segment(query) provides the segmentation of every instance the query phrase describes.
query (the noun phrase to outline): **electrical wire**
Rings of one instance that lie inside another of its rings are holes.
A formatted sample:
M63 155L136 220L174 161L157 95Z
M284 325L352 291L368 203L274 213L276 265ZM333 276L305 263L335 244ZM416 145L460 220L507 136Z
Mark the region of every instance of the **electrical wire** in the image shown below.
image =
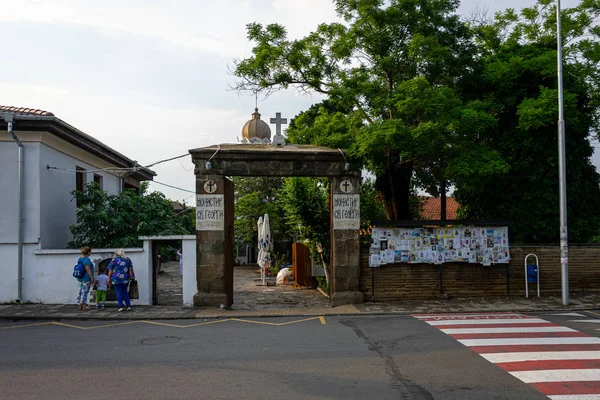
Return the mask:
M220 145L217 145L217 149L214 154L210 157L208 161L211 161L214 156L220 151Z
M128 172L133 171L136 169L132 167L127 168L109 167L101 169L95 169L91 170L87 169L77 170L79 169L73 169L61 168L53 166L47 165L47 169L50 169L62 171L79 173L83 173L106 172Z
M182 162L181 163L181 159L179 159L179 162L183 170L187 172L188 171L190 171L194 169L196 167L192 166L191 168L185 168Z
M91 170L87 169L75 169L61 168L53 166L48 165L46 166L49 171L51 169L60 171L80 173L110 172L117 173L121 172L125 173L139 170L141 168L149 168L156 165L166 162L175 160L180 159L189 155L189 153L178 156L158 161L150 164L146 166L141 166L135 165L134 167L122 168L114 167L110 167L99 169L95 169ZM152 180L150 182L186 192L194 194L188 197L189 198L196 194L196 192L185 189L175 186L164 183L158 181ZM180 161L181 166L186 172L192 169L186 169ZM213 156L220 150L220 146Z
M167 159L158 161L154 163L144 166L144 168L149 168L156 165L166 162L182 158L190 155L187 153L185 154Z
M181 204L184 206L183 210L175 214L175 215L179 215L189 211L193 209L193 207ZM191 196L186 197L188 198L183 199L183 202L188 199L192 197L193 197L193 195Z
M57 167L53 166L47 165L47 169L59 170L62 171L80 173L108 172L127 172L136 171L142 168L146 169L159 164L170 161L183 158L189 155L188 153L182 155L158 161L145 166L140 166L136 165L133 167L127 167L123 168L115 167L109 167L100 169L86 170L82 170L62 168Z
M152 179L151 183L155 183L161 185L179 190L190 193L196 194L196 192L185 189L171 185L153 180Z

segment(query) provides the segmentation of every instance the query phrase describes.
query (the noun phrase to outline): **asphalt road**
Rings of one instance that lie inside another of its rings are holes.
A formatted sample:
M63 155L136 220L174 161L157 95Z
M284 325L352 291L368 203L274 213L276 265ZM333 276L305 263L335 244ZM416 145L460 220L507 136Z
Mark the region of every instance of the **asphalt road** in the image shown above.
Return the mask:
M333 317L306 319L260 319L240 321L176 321L148 323L64 322L67 326L54 323L24 327L35 322L0 322L0 399L68 399L93 398L136 399L410 399L480 400L485 399L548 399L543 395L434 327L409 316L380 316L376 317ZM543 316L566 326L573 317ZM588 334L598 336L600 325L587 324Z

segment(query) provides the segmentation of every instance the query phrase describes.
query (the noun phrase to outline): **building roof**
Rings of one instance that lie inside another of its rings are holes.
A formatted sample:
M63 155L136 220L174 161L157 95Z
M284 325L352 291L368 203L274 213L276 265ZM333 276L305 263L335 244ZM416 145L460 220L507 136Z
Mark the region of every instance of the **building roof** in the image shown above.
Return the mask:
M421 215L423 219L428 220L441 220L441 199L433 197L421 197ZM453 197L446 197L446 220L453 220L457 219L458 209L459 205Z
M51 112L38 109L0 105L0 116L5 112L11 112L16 114L14 130L19 131L43 131L48 132L94 155L110 163L122 168L130 168L135 167L136 171L131 176L136 179L141 180L151 180L157 174L150 169L140 166L134 161L89 135L58 118ZM7 125L3 118L0 118L0 129L5 130Z
M5 106L0 105L0 111L6 111L15 113L17 115L25 115L50 116L54 116L54 114L50 112L38 109L26 108L23 107Z
M253 140L258 140L263 143L266 139L270 141L271 135L271 131L269 125L264 121L260 119L261 115L258 111L258 108L254 108L256 109L252 115L252 119L246 122L242 129L242 137L245 141L249 142Z

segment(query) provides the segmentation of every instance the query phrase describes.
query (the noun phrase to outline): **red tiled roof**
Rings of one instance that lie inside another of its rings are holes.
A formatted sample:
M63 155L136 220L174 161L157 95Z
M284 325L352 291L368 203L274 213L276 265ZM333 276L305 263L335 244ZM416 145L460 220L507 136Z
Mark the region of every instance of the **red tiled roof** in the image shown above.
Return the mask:
M0 105L0 111L7 111L22 115L43 116L54 116L54 114L50 112L38 109L26 108L23 107L5 106Z
M421 197L421 215L423 219L428 220L440 220L441 216L441 209L440 198L428 197ZM457 213L459 205L453 197L446 197L446 220L453 220L457 219Z

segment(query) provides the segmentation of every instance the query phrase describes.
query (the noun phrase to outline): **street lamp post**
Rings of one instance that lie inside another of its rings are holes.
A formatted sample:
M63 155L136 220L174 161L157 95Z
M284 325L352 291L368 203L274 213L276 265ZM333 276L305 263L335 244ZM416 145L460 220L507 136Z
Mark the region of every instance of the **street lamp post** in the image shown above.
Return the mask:
M557 40L558 84L558 95L559 107L558 130L559 164L559 193L560 205L560 250L561 272L562 302L564 306L569 304L568 256L568 241L566 191L566 171L565 148L565 127L563 101L563 84L562 61L561 17L561 13L560 0L556 0L557 18Z

